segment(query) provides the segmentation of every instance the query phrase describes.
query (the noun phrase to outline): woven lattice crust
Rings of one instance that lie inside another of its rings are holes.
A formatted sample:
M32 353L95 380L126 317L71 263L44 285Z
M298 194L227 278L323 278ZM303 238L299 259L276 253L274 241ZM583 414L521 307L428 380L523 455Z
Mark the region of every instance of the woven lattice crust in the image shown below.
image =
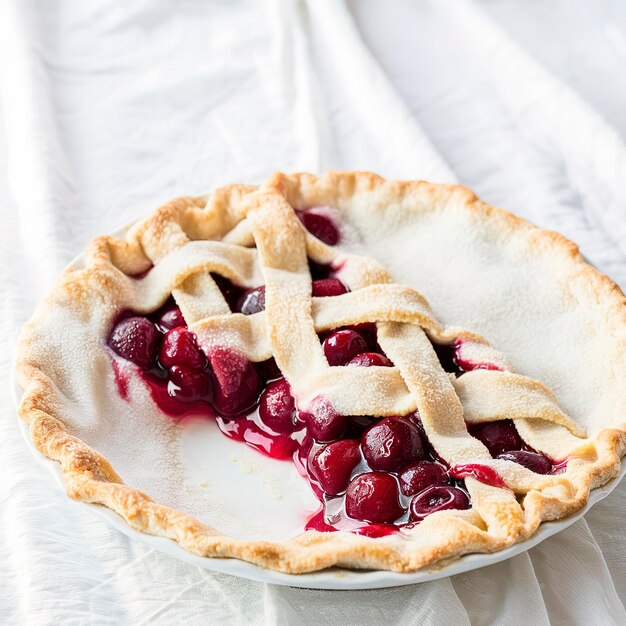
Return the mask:
M558 235L535 228L510 215L481 203L467 189L416 182L389 182L369 173L332 173L322 177L277 174L259 189L237 185L225 187L206 197L178 199L162 207L130 230L124 240L103 236L92 241L85 252L85 269L67 271L47 296L23 332L17 366L18 380L24 391L19 415L31 425L31 436L38 450L61 464L69 497L105 505L123 516L132 527L148 533L170 537L195 554L243 559L267 567L297 574L335 565L408 571L470 552L493 552L530 536L542 521L564 517L582 508L591 490L617 475L626 444L625 349L626 310L624 296L612 282L582 261L575 246ZM284 542L244 541L228 537L188 516L156 502L122 481L106 458L71 434L64 424L73 404L64 394L63 368L49 357L55 352L48 330L61 313L83 321L93 335L93 343L84 349L105 350L105 339L116 313L125 308L148 312L159 307L172 294L203 349L226 345L259 362L273 356L292 388L300 409L310 410L322 396L344 415L398 415L418 409L431 444L449 464L478 463L495 468L509 488L499 488L466 478L473 509L435 513L413 528L377 540L345 532L325 533L310 531ZM563 280L582 281L602 310L597 331L612 336L613 353L596 356L614 361L590 434L560 408L553 394L542 383L512 372L505 357L477 333L438 322L423 295L397 282L376 259L326 245L304 230L293 209L329 205L364 229L375 228L381 212L392 210L398 227L427 213L435 217L454 211L492 223L505 242L511 233L536 247L537 253L562 266ZM491 458L485 446L468 434L466 424L512 418L525 442L553 458L569 458L564 474L540 476L515 463ZM329 367L316 332L365 321L378 323L379 343L395 367ZM266 285L266 311L248 317L232 314L209 272L219 273L242 286ZM462 341L463 359L497 365L502 371L478 369L456 378L443 372L430 341L446 344ZM345 295L312 299L308 259L342 268L340 275L351 291Z

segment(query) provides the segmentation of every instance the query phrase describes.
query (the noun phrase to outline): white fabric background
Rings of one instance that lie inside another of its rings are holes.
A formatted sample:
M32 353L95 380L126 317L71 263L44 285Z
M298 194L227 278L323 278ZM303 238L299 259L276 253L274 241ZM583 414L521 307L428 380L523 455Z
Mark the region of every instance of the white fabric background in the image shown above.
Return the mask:
M35 464L18 431L8 383L15 337L48 283L93 235L110 231L176 194L200 192L223 182L260 180L273 170L371 169L387 176L464 182L485 199L571 237L595 265L626 286L626 5L620 0L503 0L375 1L308 0L222 1L6 0L0 5L0 86L5 127L0 135L0 372L0 459L0 623L145 623L514 624L609 624L626 622L626 484L571 528L510 561L449 579L403 588L362 592L307 591L263 585L190 567L126 538L67 499L43 469Z

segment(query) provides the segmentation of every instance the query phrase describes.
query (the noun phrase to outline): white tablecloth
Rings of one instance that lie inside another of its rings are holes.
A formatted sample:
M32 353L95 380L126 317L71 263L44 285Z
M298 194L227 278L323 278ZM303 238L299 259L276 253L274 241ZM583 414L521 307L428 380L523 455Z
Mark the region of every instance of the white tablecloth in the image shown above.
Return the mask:
M5 0L0 6L0 84L6 135L0 137L0 367L2 372L0 438L0 623L327 623L331 624L512 623L626 623L626 483L567 531L506 562L450 579L403 588L360 592L322 592L276 587L211 573L181 563L122 536L66 498L43 469L35 464L18 431L8 382L16 335L48 283L93 235L110 231L176 194L200 192L227 181L258 181L274 170L371 169L387 176L463 182L491 203L504 206L579 243L586 257L622 285L626 284L626 7L621 0L375 1L308 0L222 1Z

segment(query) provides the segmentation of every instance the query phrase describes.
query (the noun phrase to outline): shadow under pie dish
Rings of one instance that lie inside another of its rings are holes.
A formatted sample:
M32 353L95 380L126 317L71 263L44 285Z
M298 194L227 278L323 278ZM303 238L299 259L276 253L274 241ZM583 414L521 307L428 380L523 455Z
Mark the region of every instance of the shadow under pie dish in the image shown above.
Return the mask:
M23 389L20 412L39 451L60 463L69 497L110 507L140 531L172 538L195 555L236 558L292 574L334 566L412 571L471 552L493 552L530 537L542 521L560 519L584 507L591 490L618 474L626 440L626 311L624 294L607 278L585 263L573 243L483 203L464 187L384 180L370 173L330 173L323 176L276 174L258 188L232 184L203 197L174 199L128 230L125 238L96 237L85 250L85 268L67 270L49 292L22 333L17 364L18 383ZM203 443L224 436L280 470L276 485L265 494L266 503L246 507L250 493L232 487L255 479L250 454L235 484L228 473L236 470ZM289 523L264 525L264 517L275 505ZM198 481L198 466L207 470L206 480Z

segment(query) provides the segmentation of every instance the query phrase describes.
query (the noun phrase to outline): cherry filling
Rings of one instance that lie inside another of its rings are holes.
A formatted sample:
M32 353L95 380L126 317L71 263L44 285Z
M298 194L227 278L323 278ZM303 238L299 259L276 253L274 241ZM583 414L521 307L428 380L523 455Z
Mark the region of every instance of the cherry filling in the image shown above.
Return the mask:
M148 319L138 316L130 316L118 322L114 328L109 338L109 346L120 356L143 368L150 368L155 366L161 338L156 326Z
M549 474L554 470L552 462L545 456L539 453L527 450L512 450L498 455L497 458L504 460L511 461L523 466L532 471L538 474Z
M154 322L159 330L164 333L177 327L181 327L186 325L179 307L172 302L164 306L160 315L156 316Z
M370 468L374 470L381 470L387 472L398 472L412 462L423 460L425 456L421 435L417 427L408 418L396 417L389 417L383 419L371 427L363 434L362 441L363 454Z
M458 340L449 345L433 343L433 347L443 368L447 372L460 375L466 372L479 369L496 370L502 369L493 363L475 362L463 357L462 354L463 340Z
M216 382L213 404L217 412L228 417L240 415L253 409L256 405L261 387L261 380L254 364L247 360L243 355L225 348L214 348L208 356Z
M245 315L249 315L265 310L265 285L256 288L245 290L238 300L237 305L237 310Z
M312 284L312 297L326 297L342 295L348 291L345 285L341 281L336 278L326 278L324 279L314 280Z
M333 332L324 340L322 345L324 353L330 366L338 366L346 364L358 355L368 351L368 346L366 340L358 332L348 329L341 329Z
M404 514L404 509L400 501L398 484L396 478L388 473L375 471L358 474L348 485L345 498L345 508L347 516L353 519L375 523L390 523L396 520Z
M322 396L318 396L311 404L308 410L299 412L299 418L306 425L307 431L316 441L325 442L336 440L341 438L346 431L348 425L346 417L339 414L328 400Z
M289 384L283 377L277 380L269 383L265 388L260 397L259 404L259 415L262 422L270 431L281 434L288 435L294 432L297 428L295 420L295 403Z
M207 372L195 370L181 365L173 365L169 371L169 380L167 386L167 392L169 396L185 403L194 403L204 401L212 401L214 396L213 391L214 386L212 377Z
M335 269L337 269L330 265L321 264L309 259L308 262L310 274L313 281L319 280L323 280L334 277Z
M460 488L447 485L431 485L421 492L411 501L410 510L410 521L420 521L431 514L440 511L454 509L462 510L470 508L470 501L466 492Z
M370 352L364 352L352 358L347 364L349 366L353 366L368 367L372 366L389 367L393 366L392 362L388 358L381 354Z
M239 294L238 292L235 306L230 308L235 312L239 312L245 315L251 315L259 312L265 310L265 285L253 288L244 290ZM337 278L325 278L312 281L312 297L326 297L342 295L348 291L345 285ZM234 291L224 288L222 292L227 301L234 302Z
M420 461L406 466L399 476L401 491L406 496L413 496L430 486L435 485L445 485L450 480L445 466L436 462L430 461Z
M212 273L211 276L220 290L229 307L232 312L241 312L239 305L240 301L247 290L247 289L240 287L236 285L226 278L218 274Z
M328 215L314 208L296 212L299 218L306 229L313 235L328 245L333 246L340 242L340 233Z
M342 439L323 446L313 455L310 461L309 470L312 477L318 481L323 492L329 495L338 495L346 490L353 470L361 462L360 445L358 439Z
M170 330L164 335L159 353L159 360L162 366L169 369L176 365L182 366L192 370L202 370L206 366L207 360L203 352L198 348L195 335L184 326L180 326Z
M462 510L472 506L463 479L470 477L499 487L506 486L495 470L479 463L450 467L435 453L418 415L384 417L340 415L325 396L319 396L299 411L290 387L273 360L253 364L245 356L225 347L214 347L205 354L199 346L195 335L188 329L178 306L171 300L149 317L127 312L117 320L107 342L113 352L137 366L159 408L173 417L192 415L215 418L220 430L228 437L241 441L275 459L292 459L301 474L308 479L323 508L308 522L307 528L322 531L347 530L377 538L421 521L431 514L450 509ZM336 329L320 335L323 351L331 366L366 367L393 367L378 345L375 324L369 323ZM540 475L563 470L547 458L525 445L511 420L469 425L469 433L481 441L495 458L515 462ZM215 278L231 309L249 316L265 309L265 288L242 289L220 277ZM313 281L312 297L333 297L348 292L346 286L329 273ZM464 370L455 356L455 345L447 348L434 344L445 369L461 376ZM333 240L326 225L304 213L300 217L315 236L328 243ZM128 381L118 361L113 361L119 391L123 398L128 399Z
M519 451L522 447L522 441L511 419L501 421L484 423L472 425L468 427L468 431L474 437L480 440L488 449L491 455L495 457L505 452L514 451Z
M486 465L479 463L470 463L466 464L459 464L449 469L449 474L453 477L459 479L463 479L470 477L489 485L501 488L507 488L507 486L496 470Z

